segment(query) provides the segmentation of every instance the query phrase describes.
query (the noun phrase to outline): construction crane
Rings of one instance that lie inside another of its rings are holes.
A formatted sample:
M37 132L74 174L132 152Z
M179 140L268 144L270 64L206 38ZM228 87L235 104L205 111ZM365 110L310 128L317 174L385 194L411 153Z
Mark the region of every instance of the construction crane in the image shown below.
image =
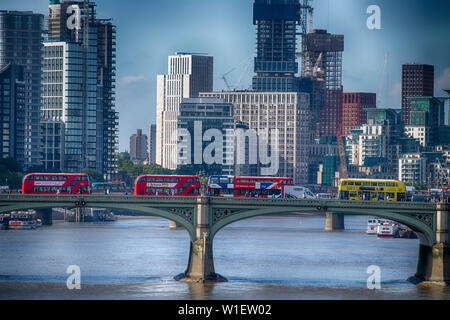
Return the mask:
M235 68L233 68L233 69L229 71L226 73L221 77L227 87L228 91L232 91L232 89L226 77L229 74L235 70Z
M383 101L382 98L384 98L385 82L386 73L388 65L389 57L389 53L386 53L385 57L384 66L380 82L380 86L379 91L377 97L377 106L380 106L382 101Z
M312 73L313 78L318 78L316 79L320 81L324 81L324 80L321 76L325 74L324 70L321 68L320 67L321 61L322 63L323 52L321 52L313 68L313 75Z
M299 7L300 11L299 14L301 19L300 20L301 29L302 35L305 35L311 32L313 25L313 12L314 10L311 4L313 0L301 0L301 3Z
M247 64L239 79L236 84L235 83L234 89L237 90L243 79L245 75L250 67L251 63L253 60L253 56L252 56L247 63Z
M340 174L341 178L346 179L350 178L349 177L348 173L347 160L342 134L337 137L338 146L339 150L340 164Z
M238 90L238 89L247 73L248 69L249 69L254 58L254 57L253 53L249 58L243 61L238 65L223 75L221 78L224 82L228 90L229 91ZM242 66L244 62L247 62L243 70L234 86L230 85L230 83L227 77L227 75L228 75L237 69L241 70L241 64Z

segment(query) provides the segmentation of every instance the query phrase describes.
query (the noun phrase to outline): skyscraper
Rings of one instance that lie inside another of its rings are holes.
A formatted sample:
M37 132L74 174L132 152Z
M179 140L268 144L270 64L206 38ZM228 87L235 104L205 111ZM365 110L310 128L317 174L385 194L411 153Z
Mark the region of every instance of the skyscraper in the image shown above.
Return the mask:
M410 113L410 102L409 97L433 97L434 93L434 66L423 64L404 64L402 67L402 119L406 125L409 125L411 120Z
M25 87L23 67L10 63L0 68L0 125L2 132L2 138L0 141L0 158L12 157L16 159L19 163L23 164L25 155Z
M32 166L36 166L41 165L41 148L40 127L39 123L41 103L41 79L42 57L43 27L43 23L44 19L43 15L30 12L6 11L0 11L0 41L1 45L0 54L0 69L11 63L18 66L23 66L24 98L23 122L20 127L23 128L23 135L18 136L15 142L22 151L17 150L18 161L27 169Z
M177 55L169 56L168 61L168 75L157 75L157 95L156 118L156 163L165 168L173 169L177 169L177 121L179 113L179 108L182 98L193 98L198 97L199 92L205 92L212 91L213 87L213 57L187 53L177 53Z
M295 76L298 71L298 64L296 60L296 52L297 30L302 21L300 0L254 0L253 22L256 27L256 57L254 63L253 91L239 92L203 92L200 97L214 97L222 99L234 106L235 123L239 123L250 130L255 130L259 136L265 136L268 132L279 133L278 145L270 145L279 156L279 166L277 172L273 175L292 177L296 183L308 183L308 160L309 150L308 145L311 139L311 103L317 104L316 99L310 97L310 93L319 91L318 85ZM263 163L258 163L259 175L264 175L265 167Z
M156 162L156 126L155 124L151 124L150 126L149 133L149 164L157 163Z
M314 30L303 37L303 50L305 50L302 54L302 77L309 77L323 81L326 87L324 104L320 109L320 124L318 130L319 136L338 136L342 134L342 125L341 127L343 90L342 81L342 53L344 50L344 35L334 35L327 32L327 30Z
M234 144L234 122L233 105L229 103L225 103L222 99L212 98L190 98L188 99L183 99L180 105L180 114L178 118L178 135L180 143L178 150L178 165L189 165L196 172L204 171L209 175L234 175L234 157L235 153ZM211 142L203 139L204 135L212 130L220 132L222 136L218 141L222 148L214 148L214 156L213 163L207 163L203 153Z
M97 84L98 88L97 95L97 113L99 116L97 120L97 131L98 159L103 159L101 170L104 174L107 180L111 179L111 175L117 172L118 144L118 127L119 115L115 108L115 86L116 64L116 28L109 19L96 19L96 25L98 33L97 76Z
M298 87L297 79L295 75L298 71L298 64L296 61L296 40L297 28L300 23L301 16L299 0L255 0L253 10L253 24L257 26L257 46L254 70L256 74L253 78L253 90L261 92L288 92L297 91Z
M272 148L279 156L279 164L277 172L272 176L283 176L292 177L296 183L308 183L308 143L310 129L309 96L307 93L290 92L258 92L246 91L244 92L207 92L199 94L202 97L211 97L223 99L227 103L233 103L235 123L241 123L261 136L266 136L268 132L272 135L278 133L277 144L268 143L268 147ZM264 168L270 166L258 160L259 171L258 175L263 175ZM262 145L256 144L259 148Z
M343 93L343 108L342 127L343 135L348 135L352 129L367 123L367 109L376 108L376 93L365 93L358 92L354 93Z
M95 4L88 1L63 1L51 0L49 7L49 13L47 27L47 38L44 44L43 93L42 121L43 131L49 134L59 128L61 145L54 150L64 159L56 169L72 172L80 172L87 168L95 169L103 173L107 180L116 170L118 117L114 107L115 67L115 27L107 20L96 20ZM58 158L49 147L48 139L44 137L44 166L49 167L54 159Z
M130 138L130 159L135 163L141 163L148 160L148 139L147 135L143 135L142 133L142 129L137 129L136 134L133 134Z

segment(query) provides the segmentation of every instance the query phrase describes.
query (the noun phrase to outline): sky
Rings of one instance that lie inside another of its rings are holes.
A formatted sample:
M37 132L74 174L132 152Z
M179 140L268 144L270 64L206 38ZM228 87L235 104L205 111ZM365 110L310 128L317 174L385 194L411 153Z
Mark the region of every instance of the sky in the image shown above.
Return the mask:
M167 73L167 57L177 52L191 52L206 53L214 57L214 90L226 89L222 76L227 73L227 81L238 89L249 89L253 72L252 58L255 52L256 37L253 22L253 0L100 0L96 0L98 18L112 18L117 28L117 71L116 106L119 113L119 151L129 150L129 137L139 128L148 133L150 124L156 122L156 75ZM343 80L344 92L376 92L381 100L378 107L401 108L401 66L405 63L421 63L435 65L435 96L445 96L441 89L450 87L450 0L313 0L314 14L313 28L318 29L327 29L329 33L345 35L345 50L343 56ZM0 0L0 10L28 10L46 15L49 0ZM365 24L370 15L366 10L372 4L381 8L381 30L369 30ZM388 62L385 69L385 57Z

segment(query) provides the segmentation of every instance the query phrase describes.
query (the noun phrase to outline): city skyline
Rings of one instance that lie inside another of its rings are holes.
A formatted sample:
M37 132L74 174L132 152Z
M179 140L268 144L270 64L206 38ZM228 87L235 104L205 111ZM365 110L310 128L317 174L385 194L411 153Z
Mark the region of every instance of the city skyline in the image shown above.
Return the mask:
M200 0L187 4L174 1L161 3L156 1L129 3L124 7L123 2L98 0L97 11L101 16L112 17L117 29L117 109L120 113L119 151L127 150L129 136L140 126L146 131L150 124L155 122L156 94L156 75L164 73L167 65L167 56L179 51L205 52L214 57L214 91L226 89L222 76L229 71L234 70L227 76L230 83L236 84L242 76L239 89L248 89L254 74L252 63L246 68L255 51L255 28L252 23L252 0L244 1L235 0L216 2ZM314 28L323 28L334 34L344 34L346 38L346 49L343 55L343 78L344 92L379 92L385 56L389 52L389 60L380 107L401 108L401 65L413 62L435 65L435 96L443 96L442 88L450 87L450 65L442 52L450 50L450 43L441 42L450 24L445 14L450 10L450 3L436 0L432 7L423 0L409 1L407 6L400 2L380 1L376 3L382 9L381 30L369 30L366 26L366 21L369 16L365 11L372 1L349 0L340 2L330 1L314 1ZM48 0L12 2L0 0L1 10L29 10L47 15ZM135 31L149 29L148 38L143 37L141 32ZM174 18L188 23L171 23ZM147 115L136 118L134 114ZM141 10L134 10L138 5Z

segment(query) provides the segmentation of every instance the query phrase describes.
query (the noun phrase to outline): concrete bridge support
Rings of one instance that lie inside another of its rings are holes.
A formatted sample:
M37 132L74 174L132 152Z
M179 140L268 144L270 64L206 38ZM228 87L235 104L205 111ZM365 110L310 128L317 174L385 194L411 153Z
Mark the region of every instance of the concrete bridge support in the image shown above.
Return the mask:
M344 219L344 214L339 214L328 212L327 211L326 216L325 231L331 232L338 231L343 231L345 230Z
M41 219L43 225L51 226L52 224L52 209L38 209L40 210L36 210L36 215L38 219Z
M436 223L436 244L432 245L421 243L419 249L419 255L416 275L414 276L421 280L433 282L450 283L450 247L448 241L448 233L450 209L450 205L445 203L441 203L437 205Z
M185 272L175 277L175 280L187 282L220 282L227 281L225 278L215 273L213 255L213 239L210 238L209 209L209 205L210 199L206 197L197 198L197 218L195 239L191 240L188 266Z

